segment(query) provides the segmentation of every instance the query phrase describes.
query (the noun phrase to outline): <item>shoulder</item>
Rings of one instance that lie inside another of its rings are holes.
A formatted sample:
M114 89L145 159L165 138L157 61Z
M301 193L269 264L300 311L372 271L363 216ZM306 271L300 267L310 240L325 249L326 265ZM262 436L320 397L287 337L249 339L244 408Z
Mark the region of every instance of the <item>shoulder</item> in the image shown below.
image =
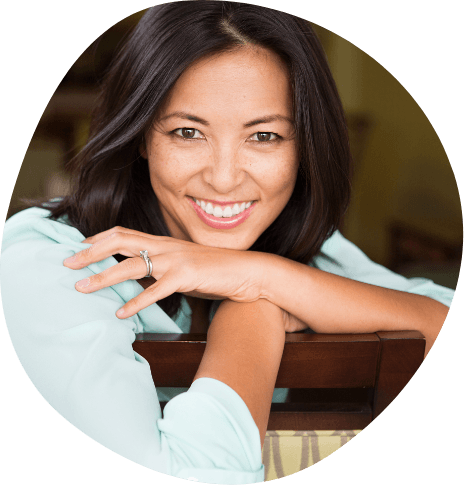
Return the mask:
M349 241L337 230L324 242L319 253L312 262L313 265L322 270L343 276L347 276L347 273L350 273L350 268L355 267L359 264L360 260L364 261L368 259L359 248Z
M9 219L5 224L2 245L2 253L13 245L23 241L32 241L39 242L39 240L58 243L80 243L85 237L75 228L66 223L65 219L55 220L49 219L50 211L46 209L37 207L32 207L16 214Z
M1 277L2 285L2 294L11 296L12 301L18 302L22 297L30 298L34 295L42 295L47 292L51 292L62 295L64 287L72 289L76 280L72 281L76 276L72 271L63 266L64 259L89 246L81 242L84 238L80 232L62 221L56 221L49 218L50 212L46 209L34 207L20 212L11 217L5 224L2 245ZM68 282L64 286L62 277Z
M354 244L347 239L337 230L331 237L326 240L321 249L321 254L314 258L313 263L318 269L361 282L391 289L424 295L450 306L454 294L454 290L435 284L432 280L424 278L406 278L373 261L367 256Z
M91 264L79 270L72 270L62 265L65 259L91 245L82 242L85 238L77 229L67 224L65 220L53 220L49 218L50 212L46 209L34 207L23 211L11 217L5 225L2 248L0 276L5 317L10 326L21 326L33 317L36 322L39 313L44 320L46 315L52 320L58 315L58 319L65 315L64 325L71 315L83 322L115 320L114 314L121 305L138 295L142 290L135 280L128 280L91 294L83 294L75 290L75 282L98 273L118 264L114 256ZM140 315L158 331L179 331L170 318L155 304L129 319L141 332ZM22 301L28 301L28 305L24 305ZM45 309L53 314L45 314Z

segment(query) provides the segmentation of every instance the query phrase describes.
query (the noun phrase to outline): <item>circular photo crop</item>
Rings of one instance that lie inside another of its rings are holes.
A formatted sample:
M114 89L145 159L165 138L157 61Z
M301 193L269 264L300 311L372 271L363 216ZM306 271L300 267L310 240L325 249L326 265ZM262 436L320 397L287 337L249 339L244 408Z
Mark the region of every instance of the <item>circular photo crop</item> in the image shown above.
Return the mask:
M84 51L59 83L36 127L15 184L3 232L1 271L2 302L8 331L19 360L36 389L59 414L92 439L133 462L166 475L204 483L229 484L255 483L286 477L310 467L337 451L383 414L419 369L442 329L457 286L462 254L462 212L456 180L443 146L424 112L400 83L374 59L347 40L308 20L269 7L233 2L199 0L166 3L134 13L107 30Z

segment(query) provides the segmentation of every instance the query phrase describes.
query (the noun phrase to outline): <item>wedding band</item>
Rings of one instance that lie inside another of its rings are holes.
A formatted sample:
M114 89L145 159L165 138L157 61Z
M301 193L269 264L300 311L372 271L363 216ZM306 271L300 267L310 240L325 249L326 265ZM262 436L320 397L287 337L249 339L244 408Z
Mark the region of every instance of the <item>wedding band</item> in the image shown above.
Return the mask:
M146 263L147 269L147 273L145 277L150 277L152 272L153 267L152 266L152 262L149 257L148 255L148 251L146 250L141 250L140 252L140 256L144 261Z

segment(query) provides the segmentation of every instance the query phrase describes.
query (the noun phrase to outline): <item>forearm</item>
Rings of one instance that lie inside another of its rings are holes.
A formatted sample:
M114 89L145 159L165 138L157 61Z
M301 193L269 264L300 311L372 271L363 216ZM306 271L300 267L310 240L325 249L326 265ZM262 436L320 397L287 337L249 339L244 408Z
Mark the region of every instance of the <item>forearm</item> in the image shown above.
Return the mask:
M385 288L356 281L329 273L270 254L272 270L266 282L265 298L301 320L314 330L321 333L368 333L378 331L409 330L419 330L426 338L426 354L434 342L442 326L449 308L439 302L425 296Z
M236 391L245 402L260 432L261 445L263 445L268 422L272 396L284 346L285 334L283 324L282 311L272 303L262 300L250 303L238 303L226 299L220 306L209 328L206 350L195 378L208 377L221 381Z

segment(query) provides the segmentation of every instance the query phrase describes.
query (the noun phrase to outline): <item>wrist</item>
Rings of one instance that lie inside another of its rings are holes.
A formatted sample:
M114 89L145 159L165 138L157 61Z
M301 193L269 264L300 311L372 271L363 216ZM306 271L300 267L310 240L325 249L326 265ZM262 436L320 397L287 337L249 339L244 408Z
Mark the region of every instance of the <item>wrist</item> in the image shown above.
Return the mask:
M279 264L279 259L283 259L282 257L272 254L257 252L255 253L255 263L253 266L253 273L258 276L259 298L264 299L272 303L276 304L275 291L276 291L275 284L278 262Z

